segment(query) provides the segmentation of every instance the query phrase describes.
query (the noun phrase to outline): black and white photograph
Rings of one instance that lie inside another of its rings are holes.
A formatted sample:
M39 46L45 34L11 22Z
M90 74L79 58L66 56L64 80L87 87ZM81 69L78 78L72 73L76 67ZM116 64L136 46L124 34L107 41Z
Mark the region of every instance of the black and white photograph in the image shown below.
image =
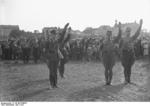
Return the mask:
M0 0L0 101L2 106L22 106L28 102L109 102L150 102L150 0ZM21 105L12 105L8 102L15 102Z

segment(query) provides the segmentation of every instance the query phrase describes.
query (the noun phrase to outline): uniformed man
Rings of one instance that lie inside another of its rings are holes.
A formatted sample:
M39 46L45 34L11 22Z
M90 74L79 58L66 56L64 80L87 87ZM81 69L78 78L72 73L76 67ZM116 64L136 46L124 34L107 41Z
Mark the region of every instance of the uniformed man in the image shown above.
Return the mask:
M56 88L57 86L57 69L59 60L58 56L58 52L57 51L58 45L54 43L56 43L56 42L52 40L48 40L47 42L46 40L46 57L47 65L49 69L49 76L50 84L52 88Z
M131 71L131 69L135 61L134 45L134 42L136 39L140 34L141 29L142 27L143 21L141 18L140 23L140 25L136 32L133 36L129 36L131 35L131 28L127 27L126 30L125 34L126 34L124 38L122 38L120 42L121 54L121 62L124 69L125 84L130 83Z
M65 46L64 47L59 49L60 51L59 50L60 54L61 55L62 55L60 59L59 60L59 68L58 66L59 70L59 71L61 78L64 78L65 64L67 63L69 56L68 58L69 54L69 49L68 51L69 47L69 44ZM68 49L67 50L67 48L68 48Z
M118 43L120 38L121 38L121 28L119 23L119 32L117 37L113 40L112 39L112 31L107 31L106 36L106 40L105 38L100 48L102 52L102 60L105 70L105 75L106 85L111 85L112 78L113 74L112 70L114 65L115 65L115 56L116 50L115 43Z
M55 39L57 38L56 35L56 31L54 30L51 32L52 36L51 34L49 38L46 42L46 46L45 49L46 49L45 54L47 65L49 69L49 76L50 84L52 88L57 88L57 71L60 59L64 58L63 57L63 56L59 49L60 49L59 46L60 48L60 44L64 44L63 42L66 31L69 24L66 24L63 30L59 39Z
M69 52L67 48L69 48L69 45L68 40L70 39L71 33L71 26L66 33L66 36L62 43L59 44L59 50L58 48L59 58L60 56L59 61L59 66L58 67L60 76L62 77L60 78L64 78L65 64L66 64L68 60ZM65 30L67 30L66 28Z

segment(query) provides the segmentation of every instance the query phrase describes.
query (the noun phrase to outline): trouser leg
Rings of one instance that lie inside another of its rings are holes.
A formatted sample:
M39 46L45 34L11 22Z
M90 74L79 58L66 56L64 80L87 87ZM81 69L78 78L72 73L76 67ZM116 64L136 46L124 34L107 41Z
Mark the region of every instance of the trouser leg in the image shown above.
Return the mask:
M63 60L60 60L59 72L61 77L64 78L64 72L65 64Z
M53 88L56 87L57 87L57 62L53 62L49 63L49 72L50 70L49 76L50 84Z
M130 83L131 71L131 66L129 66L127 72L127 79L128 77L127 82Z
M124 73L125 83L129 82L128 81L128 75L127 70L127 66L124 66Z
M57 69L55 69L54 78L54 87L57 87Z
M113 73L112 74L112 69L113 68L109 69L109 78L108 83L111 84Z
M54 75L53 68L53 64L49 63L48 65L49 71L49 79L51 87L54 87Z
M109 71L106 67L105 69L105 76L106 86L109 82L108 83L109 79L109 74L108 76L109 72L107 71Z
M54 85L53 80L54 79L52 73L50 71L49 79L51 87L55 86Z
M53 66L54 74L54 87L57 87L57 65L58 67L57 62L55 62Z

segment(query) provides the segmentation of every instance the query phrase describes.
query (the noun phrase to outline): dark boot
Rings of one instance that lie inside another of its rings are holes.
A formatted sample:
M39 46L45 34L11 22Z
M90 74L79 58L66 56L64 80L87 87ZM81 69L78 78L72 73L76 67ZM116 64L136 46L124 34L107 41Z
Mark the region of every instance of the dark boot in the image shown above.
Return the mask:
M126 67L124 67L124 72L125 84L129 83L128 82L128 78L127 71Z
M64 69L65 71L64 67L65 69L65 64L63 60L60 61L59 71L61 78L64 78Z
M108 81L109 85L111 85L112 77L113 76L112 69L110 69L109 72L109 77Z
M131 67L128 67L127 75L128 77L127 82L130 83L132 82L130 81L131 75Z
M109 85L109 76L108 69L105 69L105 78L106 84L104 85Z

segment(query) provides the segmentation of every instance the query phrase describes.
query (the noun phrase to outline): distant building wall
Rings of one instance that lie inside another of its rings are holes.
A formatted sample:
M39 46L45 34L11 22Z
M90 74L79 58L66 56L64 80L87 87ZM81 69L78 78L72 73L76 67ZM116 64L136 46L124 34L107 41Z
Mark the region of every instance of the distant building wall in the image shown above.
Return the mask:
M9 35L12 30L19 30L19 26L17 25L0 25L0 40L2 41L3 40L7 40Z
M57 29L56 27L44 27L42 30L42 32L45 37L49 35L50 35L52 30Z

